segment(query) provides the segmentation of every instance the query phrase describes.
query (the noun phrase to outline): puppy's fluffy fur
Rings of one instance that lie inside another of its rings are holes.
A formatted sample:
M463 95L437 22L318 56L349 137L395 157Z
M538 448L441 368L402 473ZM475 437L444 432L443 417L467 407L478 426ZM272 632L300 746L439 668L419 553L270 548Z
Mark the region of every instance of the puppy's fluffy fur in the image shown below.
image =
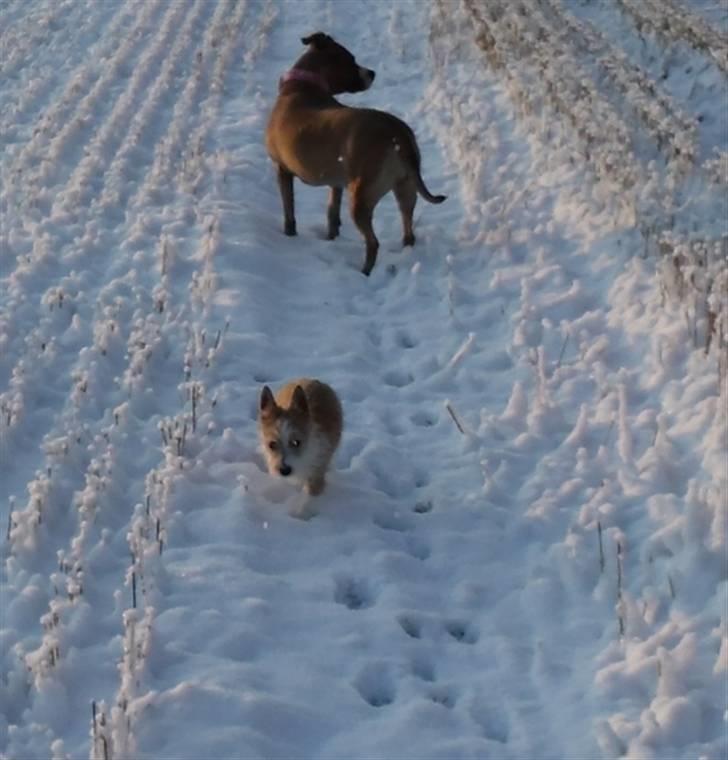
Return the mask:
M286 477L292 477L303 483L306 492L312 495L319 495L324 489L326 473L340 440L343 427L343 414L339 399L331 387L316 379L302 378L289 382L274 394L266 384L260 394L258 421L260 444L270 473Z

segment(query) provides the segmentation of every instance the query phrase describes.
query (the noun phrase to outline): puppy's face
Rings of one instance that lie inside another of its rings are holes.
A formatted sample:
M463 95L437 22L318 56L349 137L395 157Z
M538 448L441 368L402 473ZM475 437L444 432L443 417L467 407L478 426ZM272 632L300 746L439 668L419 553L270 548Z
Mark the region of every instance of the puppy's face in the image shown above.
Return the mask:
M375 71L359 65L352 54L344 47L322 31L301 39L303 43L309 46L309 50L304 57L308 66L321 73L326 80L332 94L347 92L353 93L367 90L373 82L376 75Z
M306 397L299 385L295 390L289 408L283 408L277 404L269 387L265 385L261 392L258 417L260 442L269 473L286 477L297 474L305 457L310 431L310 417Z

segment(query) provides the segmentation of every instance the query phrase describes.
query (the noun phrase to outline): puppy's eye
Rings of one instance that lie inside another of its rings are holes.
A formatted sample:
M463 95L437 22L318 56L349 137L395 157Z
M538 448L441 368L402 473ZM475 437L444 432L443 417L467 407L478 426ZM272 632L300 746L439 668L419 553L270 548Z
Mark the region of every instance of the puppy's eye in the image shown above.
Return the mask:
M296 449L300 446L300 440L295 438L294 438L289 441L289 443L290 447Z
M275 451L278 449L278 445L277 441L270 441L268 445L268 446L271 451Z

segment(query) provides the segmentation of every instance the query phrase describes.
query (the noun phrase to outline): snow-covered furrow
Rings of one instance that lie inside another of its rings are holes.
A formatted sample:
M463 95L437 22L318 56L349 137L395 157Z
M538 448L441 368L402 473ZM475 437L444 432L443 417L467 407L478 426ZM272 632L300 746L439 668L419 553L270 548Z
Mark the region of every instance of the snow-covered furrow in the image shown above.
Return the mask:
M133 208L154 202L160 192L169 191L171 180L178 165L185 161L191 145L195 144L194 137L195 123L200 121L202 110L200 100L205 98L214 80L213 75L221 58L221 46L228 48L231 42L224 35L230 13L237 7L238 14L237 22L245 12L246 3L235 3L231 0L218 5L201 41L193 54L194 68L190 71L183 91L176 101L173 114L168 125L166 134L156 141L153 162L143 181L139 183L135 195L129 201L128 205ZM204 149L198 144L197 151ZM238 23L233 23L233 27L237 28Z
M458 71L458 57L464 48L468 49L467 32L462 29L462 15L448 15L442 3L435 3L433 7L430 36L430 45L434 63L433 80L429 88L429 98L438 96L444 107L436 112L440 127L436 132L457 174L464 211L463 226L457 233L461 239L471 241L482 235L483 218L488 218L502 224L508 224L507 210L520 200L517 188L512 184L505 184L501 180L511 166L515 154L504 141L504 136L497 128L497 123L482 121L482 115L473 110L467 98L448 85L446 73L450 71L468 79L470 86L485 88L489 83L484 72L478 68L472 72ZM438 43L438 35L452 35L453 48ZM445 134L452 131L453 139L445 140ZM488 151L480 150L482 142L488 145ZM443 123L439 114L446 114L448 120ZM500 188L497 195L491 191L495 187ZM478 162L472 159L474 153L479 156ZM507 156L505 165L501 156Z
M166 53L161 71L155 80L148 86L142 107L137 106L133 117L123 131L124 137L99 184L82 180L81 203L95 203L114 219L123 219L120 209L126 209L129 198L142 178L136 169L137 164L141 162L147 171L152 158L144 146L158 143L174 115L167 103L171 98L170 92L177 98L177 91L191 72L190 60L196 60L192 52L199 32L208 19L202 14L210 9L209 3L201 2L187 18L182 26L175 30L177 36L173 45ZM69 203L73 205L76 201L76 193L72 192Z
M97 28L103 24L99 20L101 9L89 9L80 4L71 7L56 3L49 2L44 5L36 5L30 6L26 3L9 1L2 5L3 26L0 32L0 48L2 55L0 62L0 75L9 79L12 85L20 80L19 73L40 57L51 35L66 41L65 35L70 34L72 38L85 17ZM11 86L3 91L0 103L4 103L5 96L15 94L15 88ZM22 24L22 32L18 27Z
M147 395L159 390L158 382L166 383L152 370L166 352L165 341L177 342L178 327L165 324L166 316L153 312L143 320L138 315L126 346L129 363L122 377L134 376L135 384L126 383L126 400L105 414L103 426L84 425L78 441L53 441L46 477L29 484L30 498L26 508L13 513L9 542L12 558L8 573L10 584L22 596L48 596L48 613L40 619L45 631L34 649L31 638L26 638L22 648L16 647L10 669L15 687L11 696L18 709L26 709L42 718L47 700L63 700L66 711L47 723L51 733L60 732L77 743L83 742L87 724L83 719L92 701L116 675L117 660L122 655L114 640L122 609L133 606L133 583L124 588L128 552L120 544L139 511L144 497L144 468L127 443L132 438L146 439L149 434L142 421ZM14 751L22 753L23 742L32 740L32 734L15 733ZM47 556L48 587L44 587L37 572L44 569L38 555ZM88 392L95 395L100 391L91 371ZM76 734L70 738L65 723L72 719ZM80 417L85 417L88 404L79 401ZM17 604L8 610L13 620L17 620ZM27 567L36 571L31 580L23 569ZM75 472L84 475L81 484L76 481ZM70 433L74 428L66 421L65 428ZM29 688L22 685L27 672ZM87 662L79 671L78 662Z
M567 46L572 46L583 56L596 62L598 71L617 92L617 97L624 100L626 104L644 123L659 149L668 148L668 158L677 158L688 169L696 159L696 120L688 117L668 95L660 91L657 84L643 71L633 65L625 53L614 45L591 24L581 23L571 14L560 0L552 0L534 10L543 23L543 33L551 39L560 38Z
M606 755L644 746L657 726L648 717L682 709L682 693L703 681L718 690L720 659L717 627L700 644L711 656L698 657L689 625L676 624L692 601L676 594L676 582L691 554L675 550L682 529L656 506L679 498L681 482L687 483L686 497L691 513L720 516L716 483L721 481L711 452L726 426L719 418L707 424L706 446L691 452L680 446L687 418L671 410L673 395L645 404L640 379L643 361L653 362L663 378L673 350L685 360L684 345L692 343L690 323L683 322L666 343L653 340L650 332L622 325L623 314L639 315L637 293L620 292L627 280L637 282L634 262L608 295L587 285L592 267L607 264L591 240L590 223L598 223L605 205L586 178L573 183L583 193L582 200L567 199L567 186L549 191L548 143L539 129L529 130L533 167L504 162L493 178L472 162L472 155L529 155L503 145L514 137L496 136L498 119L504 108L497 93L488 94L487 78L474 76L457 61L473 57L457 39L468 10L455 13L449 4L433 16L432 41L435 59L450 64L431 85L432 113L452 115L441 127L452 159L473 188L463 195L474 198L466 234L477 237L477 218L489 219L480 235L492 262L491 286L506 303L513 298L520 304L509 316L514 330L506 351L521 370L503 414L482 414L477 434L491 443L482 463L487 497L510 511L528 506L525 516L542 526L531 538L554 562L539 580L540 592L532 598L533 610L561 599L564 585L577 599L586 620L610 619L611 640L585 660L598 664L588 675L597 687L592 692L595 708L619 686L638 677L630 674L630 661L637 651L657 653L662 641L666 675L651 682L643 702L635 699L630 708L642 714L643 728L604 711L595 738ZM545 649L537 649L541 664L531 670L534 691L544 686L543 702L558 689L567 665ZM695 355L693 372L705 375L705 394L695 401L705 424L716 410L719 395L714 360ZM661 301L654 283L644 307L656 321L679 317L680 306ZM706 741L720 730L718 718L702 700L700 709L709 717L699 731L685 733L685 743ZM701 562L715 562L717 522L706 521L701 542ZM464 292L475 277L470 263L455 255L452 276ZM721 577L716 571L702 603L716 615ZM562 214L567 202L582 208L584 225L563 226ZM592 400L575 410L562 406L577 386ZM530 238L541 267L518 266L522 257L531 258L523 243ZM529 621L523 609L507 607L504 617L523 627ZM511 210L520 203L522 227L514 229L499 209ZM543 445L529 465L523 435ZM563 470L560 491L549 489L549 474ZM630 361L624 334L641 346ZM662 528L669 537L670 550L656 537ZM559 252L556 261L542 258L548 250ZM594 547L603 555L602 565L594 561ZM518 704L512 693L501 704ZM701 674L685 681L691 667ZM538 754L537 747L524 747L525 754ZM553 641L553 633L539 636L542 642ZM541 176L541 182L527 184L530 176ZM666 727L665 740L678 741ZM584 504L581 511L571 512L572 504ZM648 517L643 512L644 500L651 506ZM641 244L625 238L628 247ZM646 537L636 546L634 536ZM490 204L480 201L490 193Z
M6 18L10 20L15 20L20 14L21 9L24 9L27 13L27 5L20 0L7 0L3 7L6 14ZM6 40L11 39L12 37L11 28L7 26L0 30L0 40L6 41L2 44L7 44Z
M22 444L28 445L33 449L41 442L38 431L52 429L54 422L53 416L63 404L63 393L71 393L83 384L83 377L71 377L69 358L63 358L64 349L72 346L80 351L84 346L82 325L78 312L88 280L87 276L71 273L62 277L38 296L26 293L18 287L13 274L9 277L10 303L3 320L5 346L3 368L8 390L0 394L0 406L3 411L0 427L0 445L4 454L16 453L11 457L3 455L0 467L4 470L9 493L17 493L16 488L37 466L31 462L27 471L21 456L15 449ZM12 314L34 315L32 321L35 326L26 333L17 329L17 323L12 320ZM38 404L29 409L26 403L27 394L35 394L37 389L42 389ZM51 247L44 240L44 245L38 247L36 255L52 257ZM37 305L32 302L38 297ZM22 260L19 267L22 273Z
M103 117L114 104L116 99L109 97L110 86L117 81L120 72L129 71L147 42L152 29L156 27L164 6L158 3L144 3L141 14L134 4L123 4L101 42L92 47L97 59L113 64L99 67L94 60L84 59L67 78L65 89L39 117L31 137L13 160L6 173L12 193L12 212L19 213L24 210L35 218L39 218L37 207L41 204L47 209L48 199L42 191L62 180L60 161L68 164L67 156L80 155L89 149L86 144L94 130L103 124ZM124 43L118 44L118 33L131 26L131 32ZM30 185L36 191L32 195L27 193Z
M206 299L205 290L214 286L214 275L209 271L214 248L212 241L219 235L217 215L202 209L196 196L198 184L208 180L213 160L207 142L219 115L221 99L237 53L250 47L258 29L266 20L259 14L253 17L245 1L228 6L222 5L210 22L210 27L194 57L201 65L192 87L188 86L180 93L166 132L156 140L153 157L140 181L128 185L135 190L129 199L125 224L126 238L122 244L125 251L136 251L135 258L141 262L143 258L160 273L160 281L152 293L157 310L174 310L176 317L192 321L201 318L196 309L197 301ZM179 238L174 230L193 219L192 234ZM183 210L172 214L170 187L174 187ZM159 229L158 244L150 248L150 233ZM195 179L191 185L183 180L189 171ZM162 209L161 220L155 217L158 208ZM186 330L203 329L198 326L188 325Z
M111 180L129 158L130 150L123 147L144 137L141 131L161 105L161 90L168 90L175 66L179 65L191 40L192 21L205 10L205 3L197 5L197 14L188 17L188 26L178 30L174 24L180 20L174 14L167 20L168 34L181 31L177 44L173 47L159 76L157 89L143 90L148 84L149 75L142 65L129 92L120 98L100 132L106 135L127 134L127 139L118 146L120 152L102 176L105 183ZM108 234L99 236L100 219L95 212L95 204L88 202L69 207L75 222L84 232L82 246L56 235L57 222L43 223L51 232L36 231L35 235L34 252L30 262L17 268L10 281L14 300L30 309L34 294L21 286L28 281L35 284L44 280L36 276L40 267L47 270L46 281L53 282L53 270L62 272L64 267L63 258L58 256L59 251L73 251L76 265L80 267L82 257L89 260L108 256L107 247L113 249L113 243ZM43 297L50 309L56 308L70 320L76 334L71 336L66 333L66 339L89 340L91 319L80 318L94 308L97 298L92 295L96 285L86 269L86 277L71 280L74 286L69 293L67 278L48 287ZM74 370L49 362L48 358L57 355L51 351L40 364L19 356L13 366L13 348L23 347L25 337L19 335L13 343L11 336L4 360L13 367L12 373L20 376L23 386L37 378L27 378L27 372L41 371L54 372L58 378L70 377ZM39 325L29 343L31 349L41 345L43 354L70 325L61 317L54 320L42 317L36 321ZM22 391L18 382L13 390L13 397L7 401L17 410L12 422L14 428L22 421ZM105 163L102 142L95 142L87 154L88 164L96 166ZM131 118L135 112L138 116L136 132L127 125L122 131L116 122L120 118ZM151 56L143 56L141 60L161 60L164 44L159 41ZM146 107L141 108L132 101L144 92ZM92 170L82 162L76 169L82 172ZM133 274L127 271L125 275L133 281ZM64 192L56 196L63 202ZM73 175L69 182L74 185ZM89 218L84 225L84 216Z
M679 288L694 345L704 344L720 355L720 326L725 320L725 307L717 304L715 285L725 276L724 253L728 231L724 221L728 213L728 196L723 192L728 176L724 147L728 120L728 113L723 109L714 112L705 105L715 99L723 100L725 88L725 76L695 49L685 44L664 45L659 36L647 33L628 14L616 13L605 4L587 6L572 4L568 10L592 28L599 28L603 37L610 40L612 47L621 48L626 62L647 79L645 92L649 93L650 79L658 93L665 93L680 110L695 115L695 166L691 168L679 158L668 161L664 171L652 163L652 177L642 189L637 220L646 252L662 259L660 266L661 288L669 294L674 289L671 284L673 280L688 286ZM661 94L657 100L664 105L664 98ZM680 147L683 157L689 154Z
M60 233L60 227L41 212L41 204L46 210L50 185L34 175L34 167L45 164L54 175L61 167L61 151L71 150L65 141L86 122L92 131L96 126L91 103L100 99L111 106L113 99L108 96L108 88L113 79L114 67L108 67L105 78L94 65L87 62L78 73L71 76L71 83L44 115L44 127L38 127L5 174L7 180L3 220L7 222L7 230L3 230L6 246L8 285L2 296L6 315L22 313L41 306L44 293L57 294L61 307L64 295L61 281L68 269L57 253L69 243L68 236ZM149 23L154 27L159 8L155 3L145 3L145 12L135 15L135 6L129 5L128 16L122 12L107 31L109 47L99 46L97 52L105 57L115 55L118 62L138 51L146 36L140 32L129 35L127 45L118 46L114 36L134 18L143 28ZM17 331L17 321L9 320L3 335L5 343L0 365L8 376L21 362L26 336ZM48 346L54 333L53 326L39 315L29 345ZM85 249L91 248L97 258L100 250L93 246L99 241L99 231L93 226L85 230L79 225L84 209L78 209L79 217L75 235L81 237ZM70 309L62 313L72 316ZM103 111L95 114L101 118Z
M239 52L235 45L235 40L229 33L223 36L224 41L220 55L216 58L214 68L211 75L211 84L208 94L202 105L201 112L202 117L197 126L187 137L187 146L182 155L182 161L177 164L176 178L182 187L193 195L199 191L199 182L205 162L211 159L206 154L206 144L208 136L214 128L225 93L224 81L227 71ZM245 25L245 38L242 57L245 75L243 84L249 87L253 79L251 75L257 58L267 43L270 28L277 15L276 5L271 0L256 5L256 20L254 25ZM228 28L236 29L240 27L240 20L245 12L245 5L238 5Z
M37 465L35 458L41 443L66 439L68 429L78 425L101 424L107 412L108 399L113 398L115 373L123 366L127 327L123 320L131 304L115 290L94 282L88 272L83 276L65 276L57 286L49 287L43 297L34 329L26 337L20 336L15 340L25 351L12 367L10 388L2 397L2 404L8 411L3 420L0 436L3 452L9 453L22 443L32 455L3 457L8 490L19 497ZM44 389L39 402L28 408L26 399L36 394L38 388ZM22 294L22 312L30 312L29 298ZM134 293L130 303L140 299L139 293ZM86 300L93 293L93 303ZM74 346L75 353L65 351ZM72 463L71 470L75 470L77 463Z
M711 58L724 73L728 74L728 42L724 35L704 21L702 17L669 0L656 2L655 0L616 0L634 18L639 27L645 27L650 31L672 42L685 42Z
M196 303L194 281L175 295L181 298L186 291L190 301L171 318L167 306L148 315L138 337L149 349L138 361L130 364L121 381L130 393L130 400L122 410L123 416L134 420L148 447L159 448L159 463L147 471L125 472L125 478L135 486L124 493L129 505L135 505L128 513L129 525L126 535L131 562L127 560L127 553L118 551L106 568L107 586L125 585L98 606L107 613L111 627L121 624L121 650L113 661L116 678L108 671L104 689L100 678L94 691L85 690L86 698L96 706L90 729L91 758L136 757L136 721L143 707L135 702L144 673L159 596L160 579L164 578L163 553L166 549L172 497L176 482L184 480L186 471L196 466L196 459L206 438L215 428L210 412L215 407L215 398L209 395L209 378L224 340L223 331L208 335L204 319L206 312ZM151 409L143 397L161 394L162 388L171 383L179 388L177 404L151 417L160 421L154 427L148 424ZM209 276L219 238L214 227L206 224L200 232ZM151 353L162 354L164 364L171 364L172 374L163 379L151 377L148 371ZM179 356L172 355L161 343L153 347L142 336L150 330L185 348ZM162 271L160 280L161 304L170 302L169 271ZM103 641L93 643L99 648Z
M622 117L622 104L612 105L605 99L581 61L586 59L578 51L584 43L584 35L564 22L567 33L561 35L540 9L527 12L524 6L491 6L486 8L470 3L468 7L478 26L479 44L489 62L505 75L512 86L512 96L525 107L520 115L527 117L558 162L586 159L602 182L599 192L608 191L616 209L626 214L625 223L639 225L645 250L652 252L664 235L676 232L685 237L700 223L705 234L716 243L726 233L718 220L709 230L699 220L712 217L717 220L725 216L725 199L706 175L720 171L720 161L696 168L693 161L702 161L707 147L722 127L712 120L698 150L694 144L695 130L679 128L662 161L654 161L645 146L642 132L651 133L657 146L663 141L664 130L653 131L662 117L653 100L643 110L651 115L643 123L643 129ZM544 123L544 111L536 104L549 104L553 118ZM710 288L702 290L696 287L696 298L705 301L710 295ZM712 265L707 281L712 282L717 275ZM573 156L574 137L580 150ZM642 82L649 93L649 80ZM573 152L570 159L564 150ZM572 36L580 40L572 43Z
M97 362L113 365L120 360L127 349L124 345L124 336L128 328L124 323L131 315L125 298L119 299L118 293L129 289L123 284L105 286L99 291L98 306L92 329L87 331L86 335L93 335L92 340L82 352L76 369L70 372L74 382L67 404L67 411L56 425L59 432L65 428L83 399L94 398L95 409L91 416L101 419L109 414L103 400L106 393L113 397L111 378L104 370L99 370ZM28 377L25 360L19 361L13 373L16 378L23 378L35 386L43 387L50 376L50 370L46 370L45 376L36 370L44 371L45 365L36 354L28 357L28 370L36 373ZM52 312L63 313L64 304L69 318L74 312L74 295L67 287L49 288L44 306ZM53 353L52 349L54 338L41 335L34 335L28 345L38 353ZM151 294L140 294L133 284L134 278L132 273L132 304L136 301L139 305L152 304ZM61 317L59 321L64 322L59 333L68 341L69 321ZM70 327L79 332L81 328L76 319L70 319ZM20 412L22 399L13 398ZM56 436L51 432L46 439L54 440ZM88 410L83 418L89 419Z
M128 162L131 148L144 134L144 130L157 110L166 111L163 99L164 90L175 80L175 75L191 64L187 53L194 43L192 32L196 25L203 22L203 13L210 8L208 4L195 2L164 5L166 12L159 31L134 63L127 87L116 99L112 109L102 121L102 126L84 148L83 155L63 181L64 187L54 195L52 210L62 215L74 209L88 207L113 180L119 161L122 166Z
M208 395L210 377L214 371L216 359L223 346L222 332L208 340L204 324L194 321L177 325L187 333L186 349L179 365L179 407L168 416L161 418L158 425L160 453L160 462L149 471L136 474L135 483L144 489L133 510L127 532L131 561L122 575L119 562L114 569L118 578L125 577L126 592L121 592L127 602L122 605L122 650L118 665L118 687L101 695L97 692L92 695L101 707L92 731L92 758L136 756L136 723L143 708L135 701L139 695L158 605L160 601L160 584L164 577L164 552L167 546L170 505L177 481L184 483L187 471L196 466L196 459L215 427L211 413L216 401ZM146 390L150 383L143 377L135 377L139 390ZM211 238L208 247L210 258L214 257L216 242ZM119 610L117 606L113 613L118 624Z
M101 597L100 590L124 582L126 552L113 545L125 522L139 519L133 504L144 503L145 472L136 472L139 463L127 456L126 437L149 433L138 421L165 410L151 402L157 382L169 383L154 372L160 360L169 361L169 345L184 344L187 333L194 345L202 339L205 364L210 364L215 334L204 348L204 326L179 320L180 313L191 315L195 307L184 307L184 300L198 296L200 289L178 289L176 313L165 307L163 251L168 239L164 235L145 255L136 257L136 269L116 272L113 266L97 284L85 278L82 287L69 288L69 278L47 289L43 304L59 324L44 320L25 343L25 355L14 365L14 396L3 400L15 403L14 440L7 429L2 432L5 452L13 440L34 449L24 437L45 427L33 418L23 431L22 389L55 388L62 392L49 401L59 412L52 427L43 436L47 452L42 471L26 483L29 495L26 503L19 494L10 523L10 551L15 554L9 580L19 595L38 595L37 611L46 598L45 633L39 628L36 648L15 652L8 663L18 715L25 709L42 717L45 704L67 689L73 694L64 720L88 710L93 697L113 705L113 692L104 694L99 685L114 677L118 653L112 647L80 684L68 656L99 660L97 652L112 635L122 608L132 605L119 595L131 596L131 587L112 596ZM188 59L189 42L198 36L192 20L202 23L207 4L201 3L182 29L174 28L177 44L167 51L167 62L146 100L152 107L134 110L146 120L160 121L154 110L163 90L168 93L180 61ZM225 19L226 34L218 27L204 35L199 51L207 60L224 60L213 65L214 87L222 88L242 26L244 4L238 4L236 14ZM199 102L208 95L203 88L172 114L173 129L180 135L191 132ZM80 349L73 368L43 360L44 353L52 357L56 340L76 342ZM162 291L146 292L137 274L148 262L160 266ZM46 556L47 583L29 580L23 571L27 558L37 570L39 552ZM176 358L180 383L190 380L188 365L198 362L194 349ZM15 733L13 746L18 753L38 739L33 731ZM99 623L100 640L90 638L84 622L91 615ZM205 242L209 220L201 218L199 239L212 256L215 246ZM87 230L100 224L96 206L86 208ZM13 483L21 483L25 468L15 459L12 469ZM140 203L128 221L132 231L143 217ZM204 412L206 398L194 392L198 415ZM15 298L26 304L32 295L16 287ZM210 279L208 256L200 255L204 278ZM181 240L179 245L196 256L194 240ZM62 403L65 376L71 380L68 398ZM180 396L184 407L190 407L189 388ZM209 127L215 115L209 104L205 110ZM141 142L155 144L149 133L140 133ZM81 251L98 255L99 251L93 243ZM49 747L58 722L50 722ZM78 310L93 317L87 322L79 320ZM68 255L78 259L78 251L67 245ZM32 686L23 686L29 666ZM114 235L105 234L104 241L113 246ZM185 412L178 423L180 428L190 415ZM84 732L91 723L79 722ZM170 253L169 266L176 264Z
M122 609L122 649L118 664L118 686L111 691L90 693L99 708L92 726L91 758L136 756L137 721L144 705L134 701L139 695L160 595L159 585L164 576L163 554L167 547L171 501L177 482L184 484L187 470L198 465L197 458L215 427L211 414L216 402L210 378L214 373L216 359L224 344L224 329L209 333L205 320L207 309L203 302L210 293L199 294L194 275L188 289L189 304L166 330L174 329L178 343L187 348L172 364L177 368L178 406L160 417L155 433L159 435L160 461L151 470L136 473L133 495L135 502L127 532L131 561L123 572L124 565L117 562L114 567L117 579L124 578L126 589L117 593L126 601L112 610L117 622ZM214 284L214 258L219 241L217 228L207 224L199 236L203 239L205 283ZM144 360L135 367L130 366L125 374L125 385L135 391L134 395L147 394L155 389L144 369L148 361ZM130 401L129 414L136 416L140 412ZM167 272L162 275L162 290L169 285ZM163 318L157 315L150 315L148 322ZM169 292L164 294L164 304L171 300Z
M615 190L620 192L628 209L635 207L634 189L641 179L641 168L634 151L634 137L629 127L611 105L604 100L578 60L574 59L565 48L557 46L555 50L551 47L553 40L539 37L539 25L523 5L497 4L482 6L471 1L467 6L476 29L476 36L487 60L504 74L512 86L513 96L525 112L542 116L542 129L552 133L554 126L553 120L544 121L544 105L568 131L569 138L561 137L560 146L576 140L580 155L585 155L599 177L613 183Z
M217 354L223 349L226 327L209 320L210 300L215 291L216 280L214 260L220 243L219 223L215 217L198 214L197 235L180 241L164 232L161 244L169 247L159 263L160 282L154 293L160 312L175 312L174 321L187 338L179 341L186 348L177 365L179 373L180 406L160 419L159 426L161 461L136 482L144 484L144 497L135 510L128 536L133 560L126 574L127 585L136 589L134 609L128 605L123 617L123 651L119 667L119 684L115 694L107 693L101 701L93 731L91 757L127 756L136 754L136 722L143 706L135 701L144 672L149 636L156 615L155 606L158 602L159 564L167 542L169 516L168 507L176 480L185 480L185 474L215 427L210 414L216 403L213 378ZM169 131L172 136L193 133L192 126L197 121L196 133L202 146L214 123L228 79L234 51L239 52L241 39L247 52L260 30L264 35L270 18L268 5L256 16L256 24L245 24L246 3L236 3L232 15L223 12L213 17L211 32L205 35L200 58L212 62L206 87L184 90ZM128 227L133 230L140 220L149 219L149 213L138 199L149 185L144 183L136 197ZM148 393L150 379L133 371L124 376L126 383ZM177 274L180 269L191 273L188 287L180 288L186 281ZM206 181L205 155L196 181ZM173 226L178 222L168 219L167 223ZM177 192L185 191L182 183Z
M587 698L589 680L579 670L580 651L572 663L562 661L546 642L571 637L582 621L555 623L559 631L547 631L541 611L551 609L546 618L558 619L556 610L569 590L573 576L584 571L583 587L596 586L598 577L590 566L589 531L578 529L566 505L591 489L601 476L585 454L577 455L578 417L559 403L559 384L564 365L573 361L571 352L566 355L564 342L573 328L570 322L590 296L577 280L579 258L549 262L546 271L528 266L527 229L540 240L565 234L555 218L549 193L529 178L539 170L528 163L529 152L520 136L508 129L503 93L496 77L459 67L458 61L479 56L468 34L467 16L445 3L437 3L433 14L431 40L435 61L441 61L428 93L436 125L443 114L452 114L452 121L438 124L438 132L463 181L468 223L461 233L463 241L480 241L490 266L482 273L467 256L452 256L452 301L455 319L474 332L476 342L502 344L500 356L464 358L463 381L481 368L492 386L505 381L500 411L460 409L478 451L478 460L488 512L500 532L500 550L506 558L518 549L509 548L506 537L516 541L523 531L532 531L533 550L561 560L536 579L513 568L502 578L490 617L489 637L503 671L498 702L483 705L483 721L495 735L518 741L517 756L539 756L543 749L534 739L540 735L550 748L559 747L559 737L554 735L548 705L570 698L561 691L568 682L577 696L571 714L594 709ZM491 327L468 318L477 299L469 284L489 278L489 299L493 299ZM562 469L568 486L561 493L548 490L549 477ZM596 751L587 745L578 748L561 744L562 757ZM527 214L522 227L513 227L512 212L515 207ZM594 418L590 436L603 437L607 426ZM594 618L604 617L609 598L595 602ZM592 601L584 594L577 603L587 620ZM534 704L544 705L542 720L533 726ZM571 251L573 244L564 238L554 249ZM566 540L575 547L574 556L566 560ZM529 157L535 163L543 153L534 146ZM554 298L544 299L550 287ZM480 167L472 158L482 156Z
M707 180L713 184L723 189L724 196L726 193L726 188L728 188L728 151L722 151L716 150L712 158L706 160L703 165L703 169L707 176Z
M279 15L279 10L274 0L265 0L259 7L260 19L253 35L252 43L246 50L243 57L243 60L247 69L252 70L257 62L265 51L270 41L270 32ZM248 92L252 92L252 87L251 82L248 82Z
M651 79L657 92L668 97L684 113L692 115L696 123L697 150L694 158L701 164L714 157L715 152L724 149L726 124L724 116L705 108L706 99L721 98L725 87L725 75L710 59L706 59L699 51L687 44L674 43L665 45L662 37L650 32L650 28L636 23L634 17L618 3L614 6L599 4L570 4L568 8L570 14L600 31L601 36L610 41L613 47L622 51L633 68ZM647 8L644 4L638 4L641 9Z
M728 33L728 8L719 4L714 3L712 0L692 0L690 4L691 12L697 14L704 22L713 26L716 31L723 34Z
M0 76L4 76L6 85L0 93L0 133L7 142L2 163L7 162L7 154L11 154L14 144L24 139L25 131L38 121L38 114L54 98L54 93L66 84L69 71L88 55L86 40L103 31L105 25L113 27L112 19L121 13L122 7L111 4L95 3L88 6L82 3L67 5L60 3L50 3L32 24L21 18L11 21L12 14L3 8L4 36L0 41ZM52 58L55 45L64 45L70 53L61 70L57 70L58 62ZM23 32L14 33L19 26ZM29 7L27 2L24 6L27 12Z

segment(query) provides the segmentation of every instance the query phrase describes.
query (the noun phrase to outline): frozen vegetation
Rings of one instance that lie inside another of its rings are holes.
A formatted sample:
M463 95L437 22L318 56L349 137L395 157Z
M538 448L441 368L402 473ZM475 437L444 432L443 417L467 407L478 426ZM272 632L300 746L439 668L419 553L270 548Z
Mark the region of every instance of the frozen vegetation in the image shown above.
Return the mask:
M3 527L0 623L0 756L3 760L242 758L377 758L403 760L618 758L720 760L728 753L727 464L728 288L728 15L719 2L664 0L371 0L183 0L0 0L0 517ZM408 120L418 136L428 185L450 196L443 206L417 205L417 246L401 251L398 212L390 196L377 211L380 259L370 278L361 276L362 240L347 217L337 242L325 241L325 191L297 186L298 238L285 238L276 181L262 141L279 77L302 52L300 36L320 29L331 33L378 73L371 91L342 100L389 110ZM255 433L259 388L304 375L319 377L338 390L346 426L328 489L310 521L292 518L301 493L266 474Z

